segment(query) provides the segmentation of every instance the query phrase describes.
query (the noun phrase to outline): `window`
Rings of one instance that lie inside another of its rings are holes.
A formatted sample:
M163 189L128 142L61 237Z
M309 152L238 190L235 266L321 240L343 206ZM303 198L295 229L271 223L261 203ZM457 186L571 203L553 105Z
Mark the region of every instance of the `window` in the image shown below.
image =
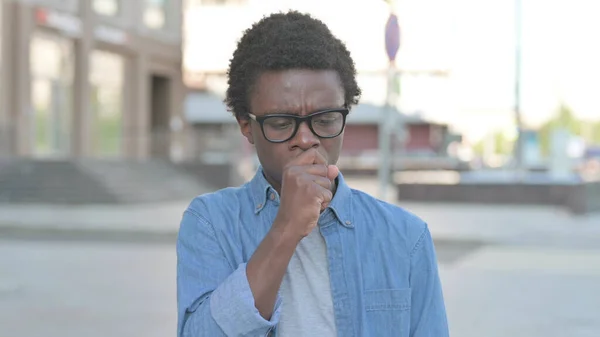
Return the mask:
M169 15L168 10L169 5L171 5L171 1L167 0L144 0L145 4L145 8L143 16L143 21L146 26L151 29L160 30L166 28L167 23L167 19Z
M116 16L121 12L120 4L120 0L93 0L93 8L96 13L101 15L108 16Z
M37 157L63 157L68 155L70 150L73 71L74 73L73 45L71 40L42 32L34 32L30 44L31 100L33 111L33 115L30 133L32 137L33 145L32 152Z
M110 157L119 157L122 153L122 143L123 111L124 103L123 99L124 80L123 76L124 72L125 61L123 57L119 55L103 51L96 50L91 53L90 71L91 101L91 107L93 118L91 140L94 156L103 158Z

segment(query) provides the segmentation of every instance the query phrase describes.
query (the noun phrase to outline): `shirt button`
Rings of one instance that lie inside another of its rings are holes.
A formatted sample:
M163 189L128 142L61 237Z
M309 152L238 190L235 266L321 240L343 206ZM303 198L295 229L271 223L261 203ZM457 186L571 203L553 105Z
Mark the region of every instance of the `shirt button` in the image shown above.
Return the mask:
M270 194L270 199L273 200L275 200L275 194L273 193Z
M346 223L345 221L346 225L351 225L351 221L346 221Z
M257 209L262 207L262 204L258 204L256 208L257 208Z

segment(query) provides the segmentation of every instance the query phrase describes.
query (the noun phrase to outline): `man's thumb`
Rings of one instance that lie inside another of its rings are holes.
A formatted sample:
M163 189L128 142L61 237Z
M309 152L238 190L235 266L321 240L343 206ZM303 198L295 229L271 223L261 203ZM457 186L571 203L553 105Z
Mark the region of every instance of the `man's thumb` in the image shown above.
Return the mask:
M337 166L333 165L328 165L328 169L327 176L329 179L333 181L339 174L339 169Z

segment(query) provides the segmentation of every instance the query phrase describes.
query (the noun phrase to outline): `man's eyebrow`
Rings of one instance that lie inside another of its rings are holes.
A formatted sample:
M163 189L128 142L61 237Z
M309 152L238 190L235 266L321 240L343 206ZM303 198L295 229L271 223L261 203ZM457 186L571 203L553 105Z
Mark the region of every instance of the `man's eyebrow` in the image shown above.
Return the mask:
M267 110L264 114L263 116L278 114L279 115L287 115L300 116L300 113L296 111L291 111L291 109L281 109L277 110ZM343 109L345 108L342 106L329 106L327 107L323 107L318 109L312 110L306 115L308 115L328 110Z
M273 115L291 115L297 116L301 115L297 112L292 112L288 110L271 110L264 113L264 116Z

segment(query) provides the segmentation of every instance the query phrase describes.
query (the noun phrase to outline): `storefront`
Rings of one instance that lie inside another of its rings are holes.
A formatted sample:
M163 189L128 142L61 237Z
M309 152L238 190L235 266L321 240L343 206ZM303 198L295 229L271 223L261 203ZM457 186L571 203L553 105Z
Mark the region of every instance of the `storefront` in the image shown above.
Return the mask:
M72 0L0 1L0 112L0 156L21 156L39 159L64 159L80 157L103 158L145 158L154 157L169 158L180 137L182 101L185 93L182 81L181 58L181 1L165 0Z
M0 1L0 156L7 154L9 152L11 135L9 134L8 119L7 113L8 107L5 90L5 76L4 72L6 59L4 56L4 45L5 41L3 37L5 29L5 22L4 17L5 13L4 8L5 6L4 1Z

